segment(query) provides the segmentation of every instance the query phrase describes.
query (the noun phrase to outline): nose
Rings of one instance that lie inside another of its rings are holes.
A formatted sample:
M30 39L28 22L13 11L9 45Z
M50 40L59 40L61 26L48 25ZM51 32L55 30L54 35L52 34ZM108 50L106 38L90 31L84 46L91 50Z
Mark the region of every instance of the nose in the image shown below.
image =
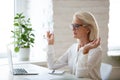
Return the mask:
M75 31L77 29L74 27L72 27L72 30Z

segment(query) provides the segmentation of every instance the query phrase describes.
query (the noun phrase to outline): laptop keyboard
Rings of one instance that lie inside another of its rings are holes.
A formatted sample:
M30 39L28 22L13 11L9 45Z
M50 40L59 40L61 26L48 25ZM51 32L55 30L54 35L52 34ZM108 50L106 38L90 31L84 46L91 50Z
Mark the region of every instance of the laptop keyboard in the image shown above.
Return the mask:
M14 74L26 74L28 72L24 69L22 68L18 69L20 68L12 70L14 71Z

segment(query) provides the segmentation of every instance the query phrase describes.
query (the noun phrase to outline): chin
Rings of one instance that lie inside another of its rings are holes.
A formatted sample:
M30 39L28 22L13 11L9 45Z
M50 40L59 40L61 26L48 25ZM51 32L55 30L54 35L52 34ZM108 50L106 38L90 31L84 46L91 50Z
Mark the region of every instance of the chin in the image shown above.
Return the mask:
M77 36L73 35L75 36L72 37L77 39Z

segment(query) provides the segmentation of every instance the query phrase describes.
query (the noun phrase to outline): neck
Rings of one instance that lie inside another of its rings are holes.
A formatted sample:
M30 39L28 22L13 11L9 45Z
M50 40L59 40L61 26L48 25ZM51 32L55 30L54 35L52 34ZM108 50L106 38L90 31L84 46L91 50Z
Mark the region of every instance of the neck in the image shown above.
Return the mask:
M82 47L90 42L88 39L78 39L79 45L77 46Z

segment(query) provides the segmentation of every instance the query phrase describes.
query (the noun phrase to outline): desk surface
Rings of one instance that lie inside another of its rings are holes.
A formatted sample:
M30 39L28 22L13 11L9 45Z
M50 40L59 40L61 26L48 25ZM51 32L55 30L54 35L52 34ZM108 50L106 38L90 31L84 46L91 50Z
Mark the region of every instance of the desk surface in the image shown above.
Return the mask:
M78 78L80 79L77 78L73 75L66 73L65 73L62 75L54 75L48 74L50 70L47 68L35 65L29 64L25 64L23 65L28 65L26 66L31 65L34 67L35 67L35 71L36 71L40 74L36 75L14 75L10 74L8 65L4 65L0 66L0 80L91 80L89 79L85 79L87 78L82 79L84 78Z

